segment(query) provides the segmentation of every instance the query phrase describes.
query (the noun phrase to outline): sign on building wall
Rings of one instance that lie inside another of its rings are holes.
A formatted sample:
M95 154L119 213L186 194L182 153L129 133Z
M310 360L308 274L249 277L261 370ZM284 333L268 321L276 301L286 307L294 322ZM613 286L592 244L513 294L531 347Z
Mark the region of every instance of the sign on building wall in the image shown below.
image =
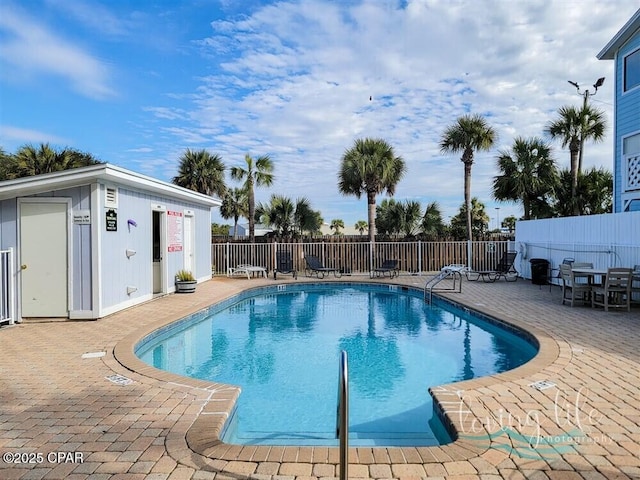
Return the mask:
M117 213L114 209L110 209L106 211L105 215L105 219L106 231L117 231Z
M172 211L167 211L167 230L168 238L167 245L168 252L178 252L183 250L183 216L182 212Z
M91 223L90 210L86 209L77 209L79 210L74 210L73 215L73 223L81 225L87 225Z

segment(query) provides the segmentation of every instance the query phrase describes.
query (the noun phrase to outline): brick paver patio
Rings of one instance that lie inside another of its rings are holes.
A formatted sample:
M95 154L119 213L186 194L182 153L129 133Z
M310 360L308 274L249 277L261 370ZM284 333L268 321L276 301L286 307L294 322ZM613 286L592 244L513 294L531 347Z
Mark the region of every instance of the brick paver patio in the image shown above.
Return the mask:
M145 366L132 355L131 346L148 331L250 287L275 283L268 279L217 278L198 286L196 294L166 296L97 321L38 321L0 329L0 479L232 479L247 478L280 480L333 478L339 476L338 448L248 447L221 444L214 439L237 392L234 388L174 376ZM607 313L589 308L561 306L559 288L536 287L521 279L516 284L499 281L494 284L464 281L462 293L445 294L459 303L529 329L542 345L538 357L512 372L434 388L435 397L460 435L457 441L448 445L424 448L351 448L349 454L350 478L388 478L513 479L527 478L558 480L640 479L640 310ZM426 277L402 276L393 282L422 287ZM116 373L134 381L127 385L118 385L105 378ZM538 381L552 382L555 386L539 390L530 385ZM82 358L83 353L106 352L103 357ZM342 277L344 281L370 280L366 277Z

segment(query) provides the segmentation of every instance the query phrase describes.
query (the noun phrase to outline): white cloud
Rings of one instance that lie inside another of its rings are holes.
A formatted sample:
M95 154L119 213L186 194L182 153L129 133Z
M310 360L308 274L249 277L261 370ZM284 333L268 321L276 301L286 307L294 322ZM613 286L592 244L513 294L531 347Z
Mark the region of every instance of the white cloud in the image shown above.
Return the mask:
M115 93L108 83L110 68L71 42L63 38L56 32L38 23L33 17L10 5L5 5L0 16L0 64L5 78L24 79L35 82L48 81L52 76L69 83L72 89L87 97L101 99L113 96Z
M408 174L395 191L398 199L421 197L423 204L438 199L447 216L455 214L462 201L462 166L458 157L440 155L438 144L443 130L465 112L481 113L496 129L500 138L493 152L477 154L473 169L472 194L488 204L489 215L493 214L491 191L497 149L510 147L515 136L543 136L544 126L553 118L559 106L582 102L567 80L575 80L586 86L602 76L609 77L594 99L609 119L608 137L602 145L587 144L584 164L612 167L613 64L594 57L633 13L633 6L621 3L574 0L508 2L504 1L438 1L432 0L341 2L310 0L302 2L277 2L240 17L212 22L213 35L197 41L213 74L201 78L192 113L170 131L183 145L197 142L221 154L228 165L240 164L246 152L253 155L270 154L276 163L276 182L271 189L258 192L258 200L265 201L274 190L294 197L306 195L315 208L321 208L326 220L342 215L348 224L366 216L366 205L360 200L361 211L352 212L356 199L339 196L336 184L340 156L359 137L384 137L407 162ZM568 153L554 144L556 157L562 167L568 164ZM500 203L502 219L510 213L520 214L520 208ZM183 114L164 112L164 117Z
M56 145L67 145L69 141L63 138L46 132L30 129L19 128L7 125L0 125L0 144L4 145L8 143L28 144L49 143Z

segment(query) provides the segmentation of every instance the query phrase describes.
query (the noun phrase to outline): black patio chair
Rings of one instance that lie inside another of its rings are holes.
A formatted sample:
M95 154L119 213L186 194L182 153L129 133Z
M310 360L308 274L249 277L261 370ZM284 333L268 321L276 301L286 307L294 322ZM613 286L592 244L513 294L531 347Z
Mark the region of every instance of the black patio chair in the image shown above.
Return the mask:
M306 276L312 276L314 273L318 278L322 278L332 272L336 278L340 278L342 274L339 269L324 266L320 261L317 256L305 254L305 259L306 265L305 272Z
M392 278L399 276L398 260L394 259L384 259L380 267L374 268L370 273L370 278L377 277L384 277L387 275Z
M277 273L286 274L292 274L294 279L297 279L297 272L295 268L291 254L289 251L280 250L276 252L276 266L274 270L273 275L274 281L277 277Z
M477 281L480 277L485 282L494 282L501 277L504 277L506 281L516 281L518 277L518 273L513 265L518 252L512 251L507 251L502 257L493 270L482 270L478 271L474 270L470 270L466 272L467 279L471 281Z

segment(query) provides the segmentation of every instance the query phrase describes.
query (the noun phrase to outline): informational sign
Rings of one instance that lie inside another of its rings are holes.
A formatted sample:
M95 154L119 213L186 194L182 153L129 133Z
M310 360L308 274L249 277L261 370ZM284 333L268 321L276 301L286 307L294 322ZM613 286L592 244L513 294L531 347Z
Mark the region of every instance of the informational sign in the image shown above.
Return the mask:
M86 209L73 210L73 223L81 225L87 225L91 223L90 210Z
M182 212L172 211L167 211L167 231L168 237L167 246L168 252L179 252L183 250L183 216Z
M105 222L106 227L106 231L117 231L117 213L114 209L110 209L106 211Z

